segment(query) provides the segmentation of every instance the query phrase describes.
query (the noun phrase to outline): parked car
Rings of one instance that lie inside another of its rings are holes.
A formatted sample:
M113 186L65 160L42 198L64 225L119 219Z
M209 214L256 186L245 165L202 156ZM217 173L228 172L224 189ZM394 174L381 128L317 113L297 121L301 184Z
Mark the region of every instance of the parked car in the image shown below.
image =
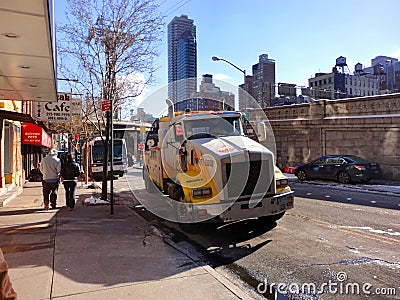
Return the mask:
M295 171L295 174L301 182L308 179L317 179L336 180L341 183L348 183L356 181L367 182L372 179L380 179L382 176L382 171L378 163L369 161L363 158L352 155L329 155L327 156L322 156L315 159L312 162L298 166Z

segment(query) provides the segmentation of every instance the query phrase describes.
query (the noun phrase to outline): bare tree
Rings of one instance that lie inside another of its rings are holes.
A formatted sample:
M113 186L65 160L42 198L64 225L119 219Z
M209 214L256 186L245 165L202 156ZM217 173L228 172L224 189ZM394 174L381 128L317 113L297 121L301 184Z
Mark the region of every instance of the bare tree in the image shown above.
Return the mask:
M103 187L107 186L107 169L110 127L109 123L110 117L114 117L119 107L129 108L132 97L139 96L145 85L153 82L155 69L154 59L159 53L163 23L163 18L154 0L68 0L68 7L66 15L66 23L58 27L58 42L60 73L71 78L77 78L85 89L87 97L91 103L86 103L86 107L91 107L92 115L86 117L96 123L101 137L104 133ZM98 98L112 101L114 109L106 119L103 114L98 112ZM142 74L146 82L132 82L130 74ZM102 198L107 199L107 189L103 188Z

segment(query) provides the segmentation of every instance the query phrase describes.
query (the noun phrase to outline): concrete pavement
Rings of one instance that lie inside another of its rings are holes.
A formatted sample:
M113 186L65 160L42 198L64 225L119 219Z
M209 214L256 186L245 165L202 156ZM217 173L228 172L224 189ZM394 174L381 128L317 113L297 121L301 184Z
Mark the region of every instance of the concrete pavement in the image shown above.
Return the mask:
M114 215L110 215L110 206L84 206L78 201L74 211L68 211L65 206L64 189L60 186L58 203L60 207L54 210L44 211L42 205L41 183L29 182L25 184L23 192L0 209L0 244L7 262L12 283L19 299L183 299L251 299L248 295L233 284L228 279L200 261L191 258L165 238L160 232L126 205L115 205ZM77 190L77 197L89 197L93 190L84 189L80 183Z

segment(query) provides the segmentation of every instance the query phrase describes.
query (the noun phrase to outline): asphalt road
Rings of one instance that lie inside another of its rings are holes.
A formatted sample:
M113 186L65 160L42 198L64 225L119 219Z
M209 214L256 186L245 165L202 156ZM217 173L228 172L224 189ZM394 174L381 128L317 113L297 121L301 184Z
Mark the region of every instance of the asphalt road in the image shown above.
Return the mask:
M381 208L395 209L400 210L400 194L396 194L389 192L380 192L367 190L363 190L361 185L339 185L329 182L322 182L315 181L311 182L294 182L290 184L295 193L295 196L323 201L353 204ZM367 185L368 188L371 185Z
M176 243L185 245L188 241L202 251L215 269L228 274L234 279L240 279L252 286L255 294L262 298L261 293L267 291L264 295L270 299L274 299L267 295L271 286L279 287L283 295L287 289L292 291L303 290L303 299L366 299L400 299L400 216L398 196L366 191L353 191L342 187L326 186L313 183L292 183L295 193L295 207L275 224L262 224L255 220L234 223L220 227L206 225L200 233L192 234L183 231L174 223L158 219L157 223L166 229L170 236L175 236ZM134 184L130 187L145 193L138 170L131 172Z

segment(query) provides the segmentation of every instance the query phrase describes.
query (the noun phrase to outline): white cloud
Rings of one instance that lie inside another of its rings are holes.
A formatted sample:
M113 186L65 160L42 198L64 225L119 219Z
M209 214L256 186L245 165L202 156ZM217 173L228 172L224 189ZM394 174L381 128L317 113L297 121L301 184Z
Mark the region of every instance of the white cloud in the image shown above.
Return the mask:
M231 78L229 76L225 74L220 73L218 74L213 75L213 79L218 80L227 80Z

